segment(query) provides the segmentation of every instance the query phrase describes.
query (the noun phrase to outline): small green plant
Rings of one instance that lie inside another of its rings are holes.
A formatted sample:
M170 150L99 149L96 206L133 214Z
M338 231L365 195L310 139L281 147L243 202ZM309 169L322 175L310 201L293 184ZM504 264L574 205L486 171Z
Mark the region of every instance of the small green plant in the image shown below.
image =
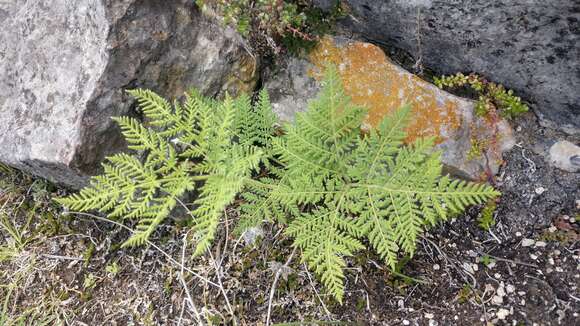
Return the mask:
M435 77L434 81L436 86L442 88L446 87L451 88L455 88L467 86L471 87L473 90L479 94L479 98L476 104L475 112L480 116L485 116L491 112L495 112L497 110L502 117L512 119L523 113L528 112L528 106L522 102L520 98L514 95L512 90L506 90L502 85L487 81L482 77L476 74L465 75L461 73L448 76Z
M83 288L86 290L91 290L95 288L97 281L97 279L95 275L91 273L89 273L89 274L85 276L83 283Z
M457 301L461 304L468 302L471 297L472 299L473 294L473 290L471 286L471 285L466 283L463 286L459 291L457 295Z
M305 13L301 12L298 5L290 1L268 0L196 0L196 3L202 10L209 6L216 8L219 13L223 16L225 23L234 25L241 34L247 36L255 23L259 29L263 30L269 35L282 35L292 30L297 30L302 28L306 18Z
M495 263L495 259L494 259L490 256L486 254L481 257L480 256L480 261L484 266L488 267L492 264Z
M488 141L484 140L481 140L475 137L474 137L470 139L470 148L467 154L467 159L470 160L476 159L482 156L486 150L488 146Z
M403 142L410 109L408 105L387 116L377 129L363 135L361 129L366 113L364 109L353 105L345 94L335 67L328 67L320 97L310 103L307 111L296 116L295 123L284 125L282 136L274 137L274 116L266 93L262 92L257 105L252 106L247 95L234 100L228 97L222 102L208 100L195 93L189 95L183 104L175 102L173 106L152 92L140 90L130 91L137 99L150 127L130 118L116 118L131 148L140 151L136 154L118 154L108 158L104 175L93 177L91 185L77 194L57 200L73 210L100 210L113 218L138 219L136 232L124 245L140 245L147 241L155 229L170 213L186 192L196 189L199 195L191 212L196 255L202 254L210 247L225 208L239 195L243 202L239 207L241 218L236 229L238 233L264 222L278 222L287 226L285 234L293 239L293 245L301 250L302 259L319 277L332 296L341 302L344 294L344 269L347 264L345 258L365 248L364 242L375 250L392 270L397 270L399 253L410 257L415 253L417 239L422 232L471 205L482 203L500 194L490 186L452 179L442 175L440 153L433 150L434 142L432 138L418 140L407 147Z
M330 30L331 22L342 15L341 7L338 1L331 13L325 13L320 9L313 6L310 0L196 0L196 4L203 10L211 8L223 18L225 23L236 28L239 33L246 37L250 36L260 39L253 45L266 42L273 52L278 52L277 45L283 44L289 51L297 53L302 49L311 49L315 44L318 37Z
M494 214L497 207L495 200L491 200L487 202L485 206L480 213L480 214L477 220L478 224L480 228L486 231L490 231L491 227L495 226L496 222L495 217L494 219Z
M105 271L110 275L114 277L115 276L119 273L120 269L117 263L118 262L113 262L105 267Z

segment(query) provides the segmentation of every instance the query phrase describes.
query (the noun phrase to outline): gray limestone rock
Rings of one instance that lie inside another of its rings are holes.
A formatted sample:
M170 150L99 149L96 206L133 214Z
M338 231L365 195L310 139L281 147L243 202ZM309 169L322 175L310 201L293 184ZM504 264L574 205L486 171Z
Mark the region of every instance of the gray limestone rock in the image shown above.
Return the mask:
M102 160L106 155L123 149L124 141L110 117L132 113L133 101L124 90L139 87L152 89L169 98L181 96L189 87L196 87L207 95L218 95L225 91L248 90L255 86L257 62L244 48L241 38L232 30L223 28L202 15L192 1L138 0L40 0L36 1L14 0L0 3L0 19L3 23L0 34L0 161L59 183L77 188L85 184L87 176L98 172Z
M489 1L455 0L340 0L347 14L340 24L346 29L360 34L364 39L390 47L402 49L416 61L440 74L452 74L458 72L476 72L515 91L529 102L543 125L557 128L571 134L580 134L580 2L576 0L503 0ZM329 9L335 4L336 0L313 0L316 4L325 9Z

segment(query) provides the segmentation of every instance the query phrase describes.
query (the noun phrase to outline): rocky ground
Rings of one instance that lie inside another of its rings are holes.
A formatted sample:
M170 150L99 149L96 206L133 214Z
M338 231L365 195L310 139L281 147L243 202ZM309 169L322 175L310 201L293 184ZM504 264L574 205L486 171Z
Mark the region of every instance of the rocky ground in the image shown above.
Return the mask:
M563 172L548 165L544 156L549 145L561 135L537 126L533 114L516 120L518 145L506 155L506 164L494 181L503 194L494 213L496 224L488 233L476 224L481 208L477 207L439 227L421 239L418 253L399 268L396 274L388 272L374 254L368 253L355 258L348 269L347 294L343 305L336 304L325 295L314 277L299 261L276 226L267 226L257 242L248 246L245 238L234 238L231 233L236 217L233 209L210 257L190 260L191 248L184 240L187 233L187 222L178 220L161 230L147 247L123 250L118 246L128 235L126 228L95 216L66 214L51 202L50 197L62 194L63 190L13 171L4 171L0 188L0 213L10 218L3 218L0 230L0 324L129 325L170 325L213 324L265 325L267 320L287 325L310 324L409 325L491 324L510 325L572 325L580 323L580 226L580 174ZM276 278L276 291L270 291Z

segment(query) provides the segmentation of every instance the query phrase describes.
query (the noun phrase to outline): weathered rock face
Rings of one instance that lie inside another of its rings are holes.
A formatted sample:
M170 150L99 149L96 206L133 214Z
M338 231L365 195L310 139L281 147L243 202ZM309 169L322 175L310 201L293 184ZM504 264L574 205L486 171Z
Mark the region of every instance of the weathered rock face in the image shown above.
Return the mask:
M340 0L348 14L341 22L346 29L359 33L366 39L405 50L417 61L441 74L450 74L458 72L476 72L513 89L526 100L532 102L532 107L539 116L543 124L558 128L572 134L580 134L580 11L580 2L573 0L546 1L542 0L507 0L485 1L458 0ZM330 8L336 0L314 0L322 8Z
M254 89L256 79L256 61L245 51L240 38L231 30L226 30L204 17L190 0L113 0L93 1L89 0L29 1L0 2L0 19L3 23L0 36L0 161L61 183L76 187L84 185L87 176L96 172L104 156L123 147L123 140L109 117L130 113L132 101L123 90L138 87L150 88L167 97L181 96L189 87L196 87L207 95L215 95L227 90L233 91Z
M454 174L479 180L487 173L496 173L502 160L502 152L511 148L514 144L511 128L507 122L498 118L479 118L474 115L474 102L454 96L444 91L406 71L389 60L380 48L371 44L346 40L325 38L306 60L293 58L289 60L288 67L266 82L265 87L269 90L275 112L284 120L291 120L295 113L305 109L307 100L314 97L319 87L317 81L320 77L320 72L330 62L337 66L347 94L355 104L368 108L367 127L376 126L384 116L406 103L412 104L412 119L407 129L408 143L419 137L435 136L443 155L442 160Z

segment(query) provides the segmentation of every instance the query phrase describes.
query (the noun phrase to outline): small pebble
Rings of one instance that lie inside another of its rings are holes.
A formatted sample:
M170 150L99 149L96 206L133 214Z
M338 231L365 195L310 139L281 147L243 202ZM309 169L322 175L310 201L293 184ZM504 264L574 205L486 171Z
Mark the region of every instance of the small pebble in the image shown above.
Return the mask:
M547 230L551 233L553 233L557 231L557 228L554 226L552 226Z
M402 324L403 322L403 325L410 325L410 322L407 320L403 320Z
M502 297L506 295L505 288L502 286L500 286L497 291L496 293L497 295Z
M440 265L436 264L434 264L433 267L434 270L440 270Z
M567 215L563 215L562 217L564 220L568 220L571 218Z
M473 268L472 264L470 264L466 262L465 261L462 265L463 269L467 272L471 274L474 274L475 272Z
M438 322L434 320L429 320L429 326L438 326Z
M499 273L495 273L494 276L496 279L500 279L501 278L501 274Z
M493 296L491 302L493 303L491 304L499 305L503 304L503 297L498 295L494 295L496 296Z
M536 240L525 238L521 241L521 246L524 247L528 247L534 245L535 241Z
M510 284L506 286L506 289L507 293L514 293L515 291L515 287L512 285Z
M554 265L555 263L554 259L550 257L548 260L548 261L550 265Z
M425 313L425 318L429 319L433 319L434 318L434 314L430 313Z
M510 313L510 311L504 308L500 308L496 314L497 316L500 320L505 320L505 319Z
M543 187L539 187L535 189L535 193L538 195L540 195L546 191L547 190Z
M520 303L521 306L525 306L526 302L523 298Z
M530 258L533 260L537 260L538 258L538 256L534 254L530 254Z
M576 205L576 209L580 210L580 199L579 199L575 201Z
M535 246L536 247L544 247L548 244L546 242L542 241L536 241Z
M569 219L570 224L571 223L575 223L576 221L576 219L572 217Z
M516 236L519 237L523 236L522 235L522 233L518 231L517 233L516 231Z
M564 272L562 268L561 267L557 267L555 268L556 272L561 272L559 273Z

